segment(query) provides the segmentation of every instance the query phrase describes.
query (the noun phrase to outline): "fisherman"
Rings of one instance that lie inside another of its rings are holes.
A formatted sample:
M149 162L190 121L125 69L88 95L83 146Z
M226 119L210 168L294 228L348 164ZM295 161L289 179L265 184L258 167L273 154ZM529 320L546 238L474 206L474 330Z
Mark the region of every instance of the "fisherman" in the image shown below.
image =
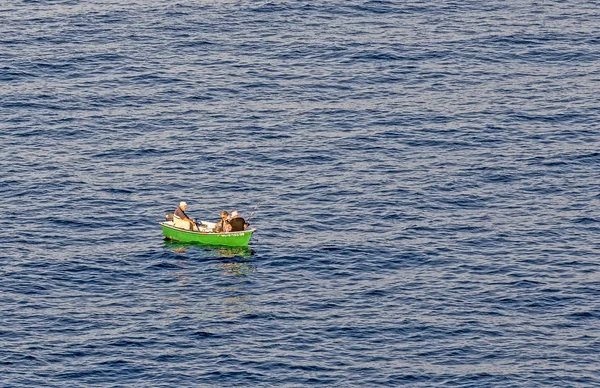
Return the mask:
M231 231L233 232L242 231L248 227L249 225L243 218L239 216L238 212L234 209L231 213L231 219L229 222L231 226Z
M219 233L227 231L231 228L230 227L228 219L230 214L226 211L224 210L220 212L221 220L215 224L215 226L213 230L214 232Z
M182 229L198 231L197 224L187 216L185 212L187 206L186 202L182 201L179 206L175 211L173 217L173 222L174 226Z

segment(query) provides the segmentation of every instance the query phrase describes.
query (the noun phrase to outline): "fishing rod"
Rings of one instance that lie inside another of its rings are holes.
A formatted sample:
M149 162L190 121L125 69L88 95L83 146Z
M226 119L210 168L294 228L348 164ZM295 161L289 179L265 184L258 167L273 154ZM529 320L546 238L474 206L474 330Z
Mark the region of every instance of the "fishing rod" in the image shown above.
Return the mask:
M259 201L256 205L253 211L246 221L247 223L250 220L255 213L258 207L262 201Z

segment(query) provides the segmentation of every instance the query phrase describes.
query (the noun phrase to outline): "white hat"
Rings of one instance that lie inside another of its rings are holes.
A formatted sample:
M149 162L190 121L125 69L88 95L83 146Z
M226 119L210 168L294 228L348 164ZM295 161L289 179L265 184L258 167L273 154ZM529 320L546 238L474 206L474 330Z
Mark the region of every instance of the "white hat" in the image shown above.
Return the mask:
M181 201L179 205L181 207L186 207L187 205L187 203L183 201Z

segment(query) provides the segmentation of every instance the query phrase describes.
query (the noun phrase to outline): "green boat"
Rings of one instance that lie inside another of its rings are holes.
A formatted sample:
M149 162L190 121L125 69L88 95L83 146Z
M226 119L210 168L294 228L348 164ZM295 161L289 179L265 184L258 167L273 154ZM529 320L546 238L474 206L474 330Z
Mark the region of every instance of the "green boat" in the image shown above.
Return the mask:
M219 246L240 247L247 246L255 229L250 229L238 232L213 233L212 230L216 224L209 222L201 221L199 231L193 231L179 228L174 226L172 221L159 222L165 238L182 242L187 242L196 243L204 245Z

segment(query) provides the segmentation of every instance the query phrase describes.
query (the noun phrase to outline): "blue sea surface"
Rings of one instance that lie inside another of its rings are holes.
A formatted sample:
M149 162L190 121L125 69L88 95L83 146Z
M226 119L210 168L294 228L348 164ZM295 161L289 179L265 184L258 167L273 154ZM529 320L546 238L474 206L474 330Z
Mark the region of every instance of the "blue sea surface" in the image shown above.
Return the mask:
M0 387L286 387L309 386L364 387L571 387L600 386L600 189L600 5L593 1L367 1L131 0L6 0L0 6L0 229ZM184 200L192 218L216 221L220 210L238 210L257 229L247 249L206 247L165 241L158 224Z

